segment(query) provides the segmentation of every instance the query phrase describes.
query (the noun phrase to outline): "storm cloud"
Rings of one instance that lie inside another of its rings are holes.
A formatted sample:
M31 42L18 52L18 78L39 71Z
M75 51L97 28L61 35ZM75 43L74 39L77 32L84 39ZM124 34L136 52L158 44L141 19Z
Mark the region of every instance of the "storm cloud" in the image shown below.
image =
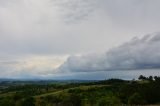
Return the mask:
M134 38L130 41L120 46L113 48L107 52L103 54L99 55L91 55L73 56L69 57L66 62L59 67L59 70L63 71L80 72L86 72L103 71L126 70L145 69L155 69L160 68L160 33L156 33L152 34L143 36L145 37L139 38Z
M160 25L160 11L160 0L0 0L0 77L27 77L25 78L34 77L49 76L54 77L58 75L66 74L68 77L75 76L72 72L94 72L102 70L115 70L122 69L126 70L135 69L159 68L158 59L158 49L159 51L158 41L154 40L152 42L151 37L142 38L142 35L159 31ZM135 36L138 37L123 45L118 46L131 39ZM69 55L70 57L66 60ZM66 62L62 64L65 60Z
M160 9L159 5L160 1L158 0L151 1L149 0L121 0L123 1L115 0L53 0L0 0L0 50L5 54L23 55L28 54L40 54L44 55L53 54L62 54L66 55L75 54L79 54L89 52L104 51L108 49L121 44L131 38L135 35L139 36L145 34L158 31L160 26L159 22L160 13L156 10Z

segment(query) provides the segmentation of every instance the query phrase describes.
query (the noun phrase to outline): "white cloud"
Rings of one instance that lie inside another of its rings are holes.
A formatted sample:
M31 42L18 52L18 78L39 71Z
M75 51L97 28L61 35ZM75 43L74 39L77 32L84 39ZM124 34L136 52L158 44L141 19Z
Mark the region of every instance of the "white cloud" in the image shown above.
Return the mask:
M31 56L21 57L17 57L15 58L12 61L10 57L9 60L5 59L1 59L0 64L0 77L5 78L3 77L10 78L35 78L48 77L51 73L52 75L57 73L57 70L54 70L61 65L68 56L67 55L65 56L53 56L49 55L51 56Z
M159 30L159 12L155 10L159 10L159 2L156 0L151 2L147 1L127 0L122 0L119 4L118 0L112 1L114 0L56 0L1 0L0 3L0 38L0 50L3 52L13 54L63 54L78 54L88 52L104 51L108 49L118 45L126 41L131 38L135 35L145 34L149 32L154 32Z

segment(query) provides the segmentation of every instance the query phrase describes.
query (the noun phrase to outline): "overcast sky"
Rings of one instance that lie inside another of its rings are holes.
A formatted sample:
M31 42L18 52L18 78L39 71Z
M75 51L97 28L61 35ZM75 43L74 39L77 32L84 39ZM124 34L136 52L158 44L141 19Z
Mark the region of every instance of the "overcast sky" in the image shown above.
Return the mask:
M159 34L160 22L160 0L0 0L0 78L32 78L51 77L55 78L58 76L68 75L68 78L76 72L88 73L98 71L124 70L156 68L160 68L160 47L158 47L160 40L160 32ZM142 51L146 51L144 55L142 55Z

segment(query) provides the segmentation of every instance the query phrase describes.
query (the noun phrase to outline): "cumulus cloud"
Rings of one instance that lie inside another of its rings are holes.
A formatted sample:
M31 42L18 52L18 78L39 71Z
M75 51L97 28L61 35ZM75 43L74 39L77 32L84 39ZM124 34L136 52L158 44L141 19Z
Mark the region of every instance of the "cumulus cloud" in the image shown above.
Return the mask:
M154 33L156 34L147 35L141 38L134 38L130 41L122 45L112 49L105 53L100 55L91 55L73 56L69 57L66 62L59 67L60 72L61 71L76 72L88 72L101 71L120 70L125 70L144 69L160 68L160 33Z

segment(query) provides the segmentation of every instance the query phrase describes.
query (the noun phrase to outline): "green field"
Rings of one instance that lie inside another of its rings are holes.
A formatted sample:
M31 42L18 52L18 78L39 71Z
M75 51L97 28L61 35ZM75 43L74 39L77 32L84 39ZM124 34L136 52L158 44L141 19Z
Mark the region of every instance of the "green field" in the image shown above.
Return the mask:
M132 80L128 81L119 79L112 79L101 81L85 82L59 83L53 83L51 80L48 84L35 83L29 82L31 83L23 82L23 85L19 82L15 84L15 82L7 84L1 83L0 96L0 106L138 106L142 105L147 106L158 106L160 103L160 77L148 77L140 76L139 80Z

